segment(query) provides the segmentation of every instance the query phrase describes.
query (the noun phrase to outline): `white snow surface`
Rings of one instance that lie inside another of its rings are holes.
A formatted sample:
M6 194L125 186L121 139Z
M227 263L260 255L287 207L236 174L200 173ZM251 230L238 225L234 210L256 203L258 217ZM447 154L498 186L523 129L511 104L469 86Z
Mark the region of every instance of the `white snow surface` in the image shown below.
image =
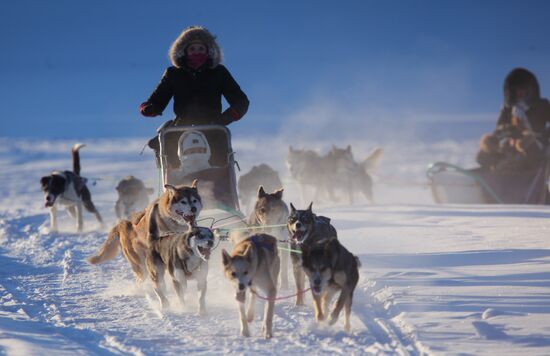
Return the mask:
M145 139L89 140L81 151L82 175L88 177L93 199L106 221L106 230L100 231L92 215L84 213L85 232L75 233L74 223L65 212L59 213L61 233L49 234L49 218L39 187L39 179L53 170L71 169L70 148L74 141L6 139L0 139L0 334L0 354L17 355L70 354L108 354L127 355L174 354L363 354L389 355L488 354L550 354L550 209L543 206L513 205L433 205L424 174L428 163L442 160L464 166L472 166L477 142L454 142L381 144L376 142L351 142L357 159L364 157L374 146L381 145L385 150L375 181L376 205L359 200L352 206L344 200L337 204L314 203L314 211L331 218L342 243L361 259L360 280L355 292L350 334L343 331L343 317L332 327L316 324L309 294L305 306L295 307L293 298L276 302L273 339L266 340L261 337L261 307L259 303L250 338L240 338L237 305L229 283L222 274L220 248L231 249L229 242L222 242L211 258L208 280L207 316L198 316L195 282L189 284L186 307L180 308L174 293L170 290L171 310L161 314L149 284L136 288L130 268L122 256L98 266L89 265L84 259L96 251L106 238L107 229L114 224L115 185L123 177L132 173L156 189L158 174L150 152L139 155ZM240 165L245 172L254 164L269 163L284 177L286 201L302 207L295 183L287 176L284 159L288 145L275 138L235 139L234 145ZM333 143L317 141L302 146L326 150ZM293 294L293 290L279 290L280 296Z

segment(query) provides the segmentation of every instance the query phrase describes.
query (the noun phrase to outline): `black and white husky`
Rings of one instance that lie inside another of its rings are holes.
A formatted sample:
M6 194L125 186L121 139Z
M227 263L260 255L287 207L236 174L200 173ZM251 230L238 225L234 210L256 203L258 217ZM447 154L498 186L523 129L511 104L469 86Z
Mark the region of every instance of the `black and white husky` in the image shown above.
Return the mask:
M81 232L83 228L82 215L82 207L94 214L101 225L103 225L101 216L94 205L91 199L91 194L86 185L86 178L80 177L80 164L79 149L83 147L83 144L75 144L72 149L73 167L73 171L54 171L49 175L42 177L40 181L42 190L45 197L45 207L50 208L50 218L51 224L50 231L55 233L58 229L57 222L57 211L59 206L64 206L72 217L76 219L77 230Z

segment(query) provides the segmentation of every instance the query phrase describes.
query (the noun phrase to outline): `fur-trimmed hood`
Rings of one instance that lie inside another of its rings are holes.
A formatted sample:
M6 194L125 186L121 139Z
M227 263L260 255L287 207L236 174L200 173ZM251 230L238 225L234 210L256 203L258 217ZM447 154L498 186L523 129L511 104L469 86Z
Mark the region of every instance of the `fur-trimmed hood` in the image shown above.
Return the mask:
M540 98L540 89L538 81L533 73L523 68L514 68L507 76L504 82L503 88L504 98L504 103L506 107L510 107L516 104L515 90L520 87L526 88L528 92L527 99L528 104Z
M214 68L222 62L223 58L223 54L221 49L216 41L216 37L205 28L200 26L191 26L184 30L173 43L169 51L169 58L174 66L180 68L184 66L185 49L193 42L198 41L202 42L207 46L209 55L210 67Z

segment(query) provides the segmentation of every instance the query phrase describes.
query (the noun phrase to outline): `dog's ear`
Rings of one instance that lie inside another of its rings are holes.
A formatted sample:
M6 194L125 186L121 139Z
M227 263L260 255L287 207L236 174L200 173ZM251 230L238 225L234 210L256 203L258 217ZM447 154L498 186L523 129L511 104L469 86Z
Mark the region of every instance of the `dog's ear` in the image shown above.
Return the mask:
M346 149L346 151L351 152L351 145L348 145Z
M166 190L167 191L171 194L173 194L177 192L177 188L174 186L170 184L165 184L164 187Z
M282 188L278 190L273 193L274 197L278 199L282 199L283 195L283 193L284 189Z
M52 178L51 176L44 176L40 179L40 183L43 187L47 187L47 186Z
M258 191L257 197L260 198L264 197L266 194L264 189L262 185L260 185Z
M222 261L224 266L230 265L231 257L228 252L224 249L222 249Z
M310 213L312 213L312 206L313 202L310 202L310 203L307 209L306 210Z
M292 203L290 203L291 213L297 212L296 211L296 209Z
M154 188L145 188L146 193L149 195L153 194L154 192Z
M289 152L291 152L292 154L293 150L292 146L289 146Z
M191 188L197 189L197 187L198 179L194 179L191 185Z

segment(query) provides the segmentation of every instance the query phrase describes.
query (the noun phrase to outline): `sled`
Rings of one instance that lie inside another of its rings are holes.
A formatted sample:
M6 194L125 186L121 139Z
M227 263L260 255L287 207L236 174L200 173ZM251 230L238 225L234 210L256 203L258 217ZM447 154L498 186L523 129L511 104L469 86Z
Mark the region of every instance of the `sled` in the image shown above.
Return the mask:
M550 163L545 160L538 169L523 171L498 172L479 168L471 169L466 169L444 162L439 162L429 165L427 175L434 201L441 204L549 204L549 190L548 183Z
M194 179L198 179L198 187L203 203L204 209L218 209L241 216L237 191L235 168L236 162L234 158L234 152L231 145L231 133L225 126L219 125L175 126L164 125L157 130L160 156L158 160L163 188L165 184L177 185L181 184L190 185ZM202 157L201 161L193 158L186 160L182 156L187 158L195 156ZM193 166L193 162L201 163L199 167ZM204 159L205 155L209 155L208 159ZM204 146L203 139L207 140Z

